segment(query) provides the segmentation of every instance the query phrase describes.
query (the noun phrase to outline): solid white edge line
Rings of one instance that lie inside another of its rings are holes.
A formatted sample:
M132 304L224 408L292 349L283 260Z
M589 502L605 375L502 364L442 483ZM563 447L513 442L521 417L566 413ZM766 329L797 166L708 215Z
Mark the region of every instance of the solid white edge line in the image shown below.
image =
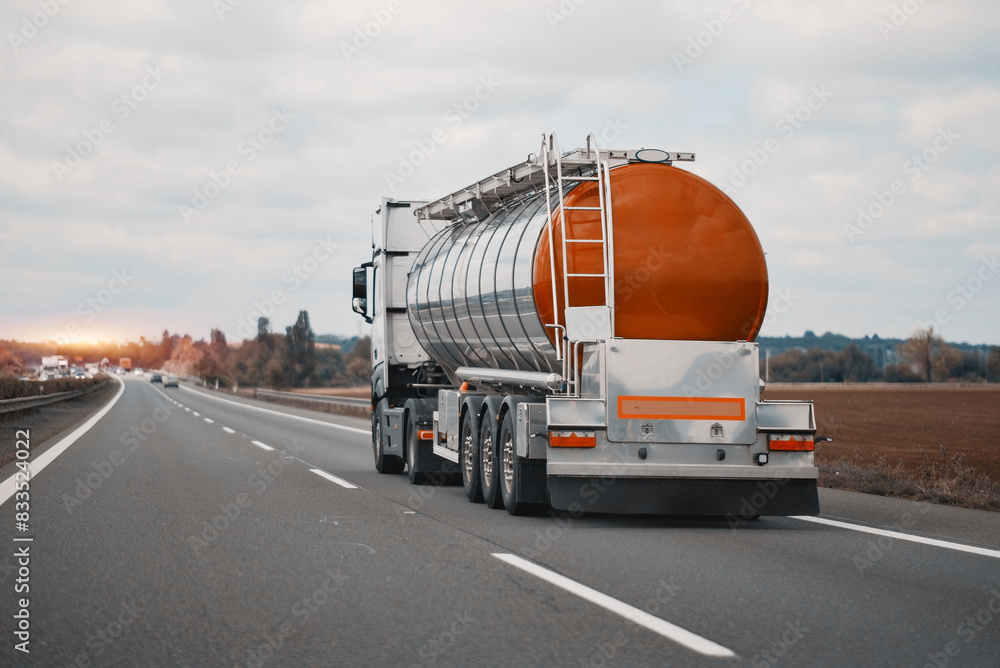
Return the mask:
M889 530L833 520L820 517L804 516L790 516L794 519L821 524L907 541L995 558L1000 558L1000 550L996 550L957 543Z
M255 445L268 451L274 451L274 448L258 440L252 440L251 442Z
M309 469L314 473L339 485L347 489L358 489L355 485L319 469L314 468Z
M228 433L233 434L237 433L232 429L228 427L223 427L222 430Z
M33 480L37 474L87 432L103 417L108 413L122 395L125 387L125 382L115 376L111 377L120 384L118 392L110 402L83 424L60 441L52 446L34 460L30 460L29 468L30 476L29 480ZM0 505L6 502L16 491L16 482L17 472L14 475L0 483Z
M200 392L182 385L181 389L215 400L237 405L246 408L262 412L269 413L334 428L342 429L359 433L371 436L371 430L366 430L322 421L287 413L280 412L222 398Z
M667 638L691 650L707 656L729 658L733 658L737 656L733 651L634 607L574 581L513 554L493 553L492 556L498 559L593 603Z

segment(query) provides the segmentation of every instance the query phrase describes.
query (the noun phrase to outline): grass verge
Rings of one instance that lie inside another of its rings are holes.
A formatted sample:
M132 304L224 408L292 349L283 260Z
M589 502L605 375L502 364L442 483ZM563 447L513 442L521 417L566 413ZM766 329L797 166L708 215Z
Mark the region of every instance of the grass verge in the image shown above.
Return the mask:
M1000 483L976 468L965 463L963 454L948 456L942 447L941 457L933 457L925 450L921 451L922 462L915 471L899 461L892 464L885 455L866 456L859 447L852 457L841 457L827 461L817 452L817 463L820 469L819 484L824 487L884 496L919 500L989 511L1000 511Z

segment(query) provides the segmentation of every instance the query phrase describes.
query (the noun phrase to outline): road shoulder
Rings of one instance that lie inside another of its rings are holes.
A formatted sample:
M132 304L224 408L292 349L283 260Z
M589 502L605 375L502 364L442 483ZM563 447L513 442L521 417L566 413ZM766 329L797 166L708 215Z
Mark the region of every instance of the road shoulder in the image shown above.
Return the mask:
M996 548L1000 548L1000 513L930 503L925 501L908 500L825 488L820 488L820 509L823 517L857 523L973 545Z

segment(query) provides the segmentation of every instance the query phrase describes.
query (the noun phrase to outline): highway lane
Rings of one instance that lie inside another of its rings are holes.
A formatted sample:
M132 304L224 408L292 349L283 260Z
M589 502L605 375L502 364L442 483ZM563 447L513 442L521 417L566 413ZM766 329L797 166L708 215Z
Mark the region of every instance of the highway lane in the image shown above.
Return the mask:
M32 484L32 653L29 659L12 649L12 547L1 552L3 654L20 665L361 665L917 665L998 665L1000 656L1000 560L995 558L782 517L731 528L725 520L604 516L516 518L467 502L461 488L410 487L405 476L380 476L373 468L366 421L242 401L232 402L191 388L167 388L130 379L119 403L85 436L45 469ZM823 500L846 518L998 549L997 515L824 491ZM517 555L735 653L735 658L713 658L637 624L641 616L615 614L499 559L494 554ZM11 547L13 506L6 502L0 539ZM359 487L350 490L310 471L314 466Z

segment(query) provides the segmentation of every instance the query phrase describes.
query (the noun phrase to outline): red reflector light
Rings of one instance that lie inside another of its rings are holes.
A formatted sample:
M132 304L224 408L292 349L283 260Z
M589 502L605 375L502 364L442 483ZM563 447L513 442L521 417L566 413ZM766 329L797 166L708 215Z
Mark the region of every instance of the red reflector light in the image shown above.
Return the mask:
M812 438L800 438L792 437L784 438L770 437L770 449L773 451L815 451L815 444Z
M433 440L433 430L417 430L417 436L418 440Z
M592 448L596 447L596 435L592 434L579 435L574 432L550 432L549 445L552 447L565 447Z

